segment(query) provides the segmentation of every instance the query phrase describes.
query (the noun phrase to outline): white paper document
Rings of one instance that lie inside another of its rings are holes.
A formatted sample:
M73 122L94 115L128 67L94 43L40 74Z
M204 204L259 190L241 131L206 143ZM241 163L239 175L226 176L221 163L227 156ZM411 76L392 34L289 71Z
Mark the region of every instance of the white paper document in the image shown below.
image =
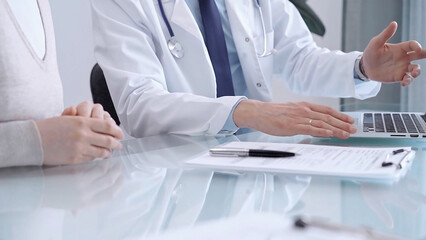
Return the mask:
M256 149L285 151L297 153L294 157L277 158L259 157L215 157L211 156L207 153L186 162L184 166L191 167L196 167L225 170L249 171L264 172L291 173L298 174L336 176L362 178L387 179L396 179L405 173L411 162L415 153L410 147L398 148L378 148L356 147L346 147L315 145L301 144L271 143L246 142L230 142L220 147L227 148ZM399 150L395 155L394 150ZM386 167L383 163L388 163Z

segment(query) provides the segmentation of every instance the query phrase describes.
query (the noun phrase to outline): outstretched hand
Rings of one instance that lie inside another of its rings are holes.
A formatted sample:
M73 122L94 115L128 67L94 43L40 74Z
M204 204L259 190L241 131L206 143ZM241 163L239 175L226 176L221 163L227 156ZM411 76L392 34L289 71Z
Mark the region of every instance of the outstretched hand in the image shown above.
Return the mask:
M291 136L300 134L321 137L335 137L345 139L350 137L350 134L356 133L356 129L353 125L354 119L349 116L329 107L305 102L297 103L268 103L252 100L244 100L239 103L235 109L233 117L235 124L241 128L252 128L271 135L282 136Z
M417 77L421 74L421 70L419 64L413 64L412 61L426 58L426 49L422 49L421 45L416 41L411 41L394 44L386 43L392 38L396 31L398 26L396 22L392 22L384 31L372 39L366 48L362 60L362 66L367 77L373 80L385 83L400 82L402 86L407 86L412 82L413 78Z

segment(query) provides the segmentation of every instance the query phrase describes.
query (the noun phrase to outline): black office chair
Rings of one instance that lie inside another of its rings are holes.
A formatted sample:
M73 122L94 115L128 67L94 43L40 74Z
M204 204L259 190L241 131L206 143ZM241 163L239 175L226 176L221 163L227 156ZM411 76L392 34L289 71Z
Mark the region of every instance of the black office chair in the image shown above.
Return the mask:
M93 101L94 103L98 103L102 105L105 111L107 111L111 116L113 118L117 125L120 125L120 122L114 106L111 97L106 81L104 74L102 70L98 64L96 64L93 68L91 72L90 79L90 85Z

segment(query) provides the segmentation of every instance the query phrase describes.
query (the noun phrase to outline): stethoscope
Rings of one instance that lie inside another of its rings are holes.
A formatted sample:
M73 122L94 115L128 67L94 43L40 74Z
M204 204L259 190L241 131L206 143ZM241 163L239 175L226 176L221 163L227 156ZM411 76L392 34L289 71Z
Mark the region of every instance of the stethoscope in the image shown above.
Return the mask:
M162 0L158 0L158 2L161 14L164 21L167 27L169 34L170 34L170 38L167 43L168 48L170 52L175 58L180 59L184 57L184 49L180 42L176 39L174 32L171 26L169 21L166 16L163 6ZM259 58L267 57L276 53L276 52L275 48L268 52L267 49L267 42L268 42L265 23L262 11L260 4L260 0L254 0L254 1L259 13L261 21L263 36L263 44L264 42L263 50L261 54L257 54Z
M260 0L254 0L260 16L262 26L263 36L263 41L264 45L263 47L263 51L261 54L257 54L259 58L267 57L276 53L276 51L274 48L270 51L268 53L267 48L267 36L266 27L263 15L260 4Z
M184 49L180 43L176 38L173 30L165 14L164 8L163 7L162 0L158 0L158 2L162 17L166 25L170 35L170 38L167 43L169 51L175 58L180 59L184 57Z

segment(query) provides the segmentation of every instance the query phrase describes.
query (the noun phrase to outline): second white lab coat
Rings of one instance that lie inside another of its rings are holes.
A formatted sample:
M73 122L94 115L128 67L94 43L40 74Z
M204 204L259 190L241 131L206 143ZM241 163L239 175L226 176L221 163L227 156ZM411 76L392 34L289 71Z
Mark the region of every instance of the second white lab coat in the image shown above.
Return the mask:
M216 98L216 84L214 72L201 32L185 0L163 0L164 9L177 38L184 48L185 56L181 59L175 59L166 46L170 36L160 12L157 0L92 0L95 50L97 60L104 72L114 104L123 127L134 137L141 137L165 133L195 135L215 135L221 130L233 107L240 98L236 96ZM268 37L267 50L276 49L277 54L263 58L258 58L257 54L263 51L263 37L260 15L253 1L247 0L225 0L228 17L249 92L248 98L264 101L272 101L272 78L277 78L295 92L313 96L342 97L355 97L360 99L375 96L380 88L380 83L368 82L356 85L353 80L355 60L360 53L354 52L348 54L317 47L308 29L296 8L288 0L262 0L261 4Z

